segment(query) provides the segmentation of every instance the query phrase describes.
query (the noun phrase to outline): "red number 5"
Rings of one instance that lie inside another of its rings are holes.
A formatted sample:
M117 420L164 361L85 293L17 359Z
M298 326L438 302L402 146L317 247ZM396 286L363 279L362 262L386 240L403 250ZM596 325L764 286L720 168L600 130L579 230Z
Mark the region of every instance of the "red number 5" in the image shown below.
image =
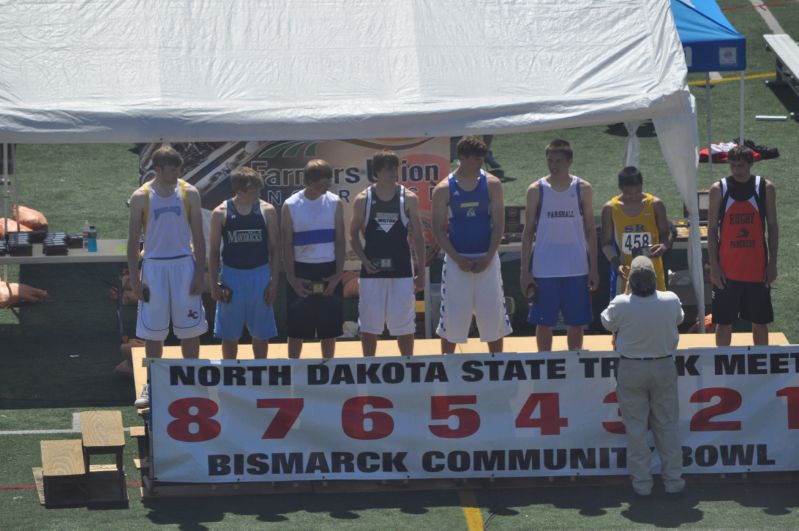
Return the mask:
M456 417L458 421L456 428L450 428L447 423L441 424L429 424L429 431L440 438L462 438L467 437L475 433L480 428L480 418L478 412L472 409L466 408L456 408L452 409L450 405L469 404L476 404L478 398L474 395L457 395L453 396L431 396L431 420L447 420L451 417Z

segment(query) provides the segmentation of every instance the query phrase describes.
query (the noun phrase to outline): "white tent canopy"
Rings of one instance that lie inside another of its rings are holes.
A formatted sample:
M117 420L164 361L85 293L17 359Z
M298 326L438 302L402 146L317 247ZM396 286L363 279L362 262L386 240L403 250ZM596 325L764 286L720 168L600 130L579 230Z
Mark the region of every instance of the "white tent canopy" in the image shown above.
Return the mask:
M653 119L665 158L691 215L691 263L700 310L703 306L702 273L697 227L696 180L697 129L693 101L686 84L686 65L668 0L633 2L626 0L395 0L238 0L219 2L208 0L31 0L24 2L5 1L0 12L0 143L69 143L374 138L522 132Z

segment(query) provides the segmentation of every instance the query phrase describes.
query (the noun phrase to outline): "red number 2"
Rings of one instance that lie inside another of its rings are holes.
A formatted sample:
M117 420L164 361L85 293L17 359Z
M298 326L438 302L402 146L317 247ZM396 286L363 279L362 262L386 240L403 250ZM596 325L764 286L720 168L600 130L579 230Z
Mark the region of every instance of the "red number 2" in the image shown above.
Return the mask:
M709 402L715 397L719 397L719 402L714 405L703 408L694 414L690 422L690 431L737 431L741 430L741 421L716 421L710 420L716 416L736 411L740 406L742 402L742 397L740 393L734 389L718 387L712 387L698 390L690 398L690 403L702 403Z

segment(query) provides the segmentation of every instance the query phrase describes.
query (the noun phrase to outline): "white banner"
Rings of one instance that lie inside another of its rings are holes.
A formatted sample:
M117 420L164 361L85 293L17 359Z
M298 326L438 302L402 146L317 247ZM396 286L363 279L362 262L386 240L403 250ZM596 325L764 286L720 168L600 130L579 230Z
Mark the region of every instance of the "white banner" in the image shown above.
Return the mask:
M157 481L202 482L515 477L626 474L626 440L615 397L615 354L611 352L556 352L543 354L462 355L367 359L230 361L157 359L150 362L154 477ZM681 351L675 359L679 374L680 428L686 473L754 472L799 470L799 346L795 347L734 348Z

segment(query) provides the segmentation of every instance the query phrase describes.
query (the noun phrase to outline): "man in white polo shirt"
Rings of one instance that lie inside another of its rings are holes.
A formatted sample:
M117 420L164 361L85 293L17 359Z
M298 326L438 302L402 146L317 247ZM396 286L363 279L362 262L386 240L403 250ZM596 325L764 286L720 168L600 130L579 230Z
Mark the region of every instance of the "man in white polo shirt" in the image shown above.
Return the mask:
M616 296L601 314L602 325L615 334L615 348L619 355L617 378L617 395L626 431L628 445L627 460L634 492L640 496L649 496L652 490L651 453L646 434L651 428L661 461L661 474L667 494L677 494L683 491L685 483L682 477L682 453L677 427L678 415L677 374L673 358L679 339L678 327L684 316L679 298L672 292L656 290L657 283L655 270L650 258L637 255L632 261L628 281L628 293Z

